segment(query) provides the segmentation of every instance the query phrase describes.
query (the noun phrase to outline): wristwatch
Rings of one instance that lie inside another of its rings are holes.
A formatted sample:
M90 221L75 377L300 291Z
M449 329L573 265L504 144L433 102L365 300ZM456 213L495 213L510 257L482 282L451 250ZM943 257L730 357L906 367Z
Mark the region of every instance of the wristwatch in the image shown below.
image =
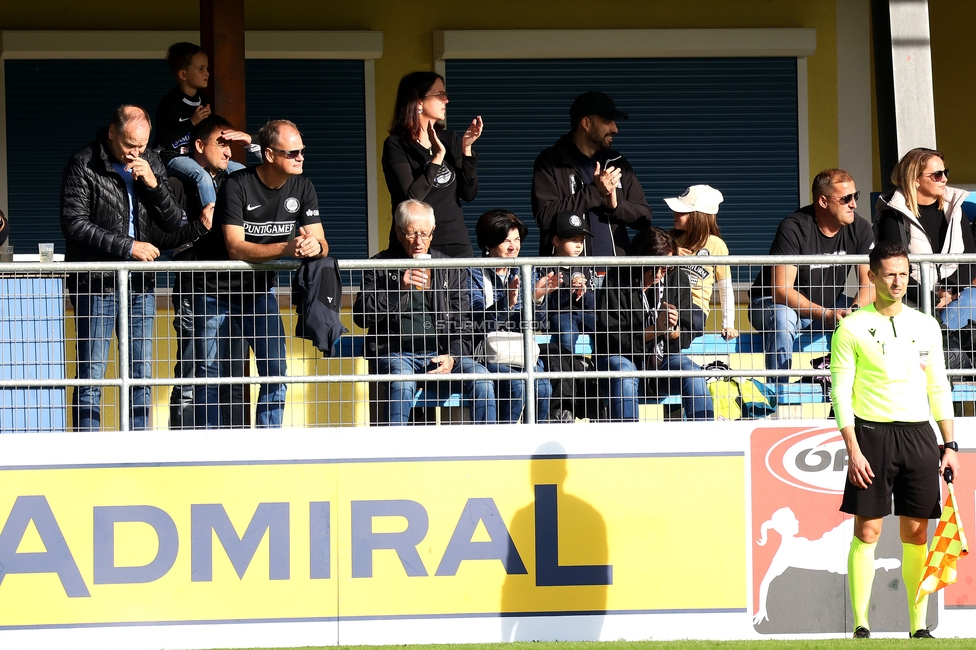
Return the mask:
M949 441L942 444L943 449L950 449L956 452L960 451L957 441Z

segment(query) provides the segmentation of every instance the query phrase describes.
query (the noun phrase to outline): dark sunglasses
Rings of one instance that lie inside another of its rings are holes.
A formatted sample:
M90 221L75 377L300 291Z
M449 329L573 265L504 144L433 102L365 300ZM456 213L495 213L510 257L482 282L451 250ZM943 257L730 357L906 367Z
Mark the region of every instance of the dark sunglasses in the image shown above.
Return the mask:
M840 204L849 204L852 200L856 202L859 199L860 193L859 191L853 193L845 195L841 197L828 197L836 201Z
M926 176L930 177L933 181L937 182L948 181L949 171L948 169L943 169L927 174L921 174L921 176Z
M283 150L275 148L270 148L275 152L279 154L285 158L293 160L297 158L299 155L304 156L305 154L306 148L305 147L295 150Z

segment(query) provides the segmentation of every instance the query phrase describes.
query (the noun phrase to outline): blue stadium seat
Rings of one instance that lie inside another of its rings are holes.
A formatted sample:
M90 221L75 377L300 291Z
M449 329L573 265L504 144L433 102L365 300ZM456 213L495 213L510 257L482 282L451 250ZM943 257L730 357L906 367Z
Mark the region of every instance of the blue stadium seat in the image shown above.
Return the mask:
M828 334L820 332L813 333L809 332L802 332L797 338L794 344L794 352L828 353L829 339ZM763 353L762 334L756 332L744 333L738 339L738 352L749 353Z

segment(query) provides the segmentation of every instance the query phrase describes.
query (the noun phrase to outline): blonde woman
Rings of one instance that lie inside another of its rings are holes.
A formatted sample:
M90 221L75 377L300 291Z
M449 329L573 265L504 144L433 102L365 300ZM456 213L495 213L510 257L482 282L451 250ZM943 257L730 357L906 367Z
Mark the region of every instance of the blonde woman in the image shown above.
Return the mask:
M910 254L947 254L976 253L976 243L969 223L963 214L962 205L969 193L947 185L949 171L946 166L944 156L940 151L924 148L915 148L904 155L893 170L891 179L897 189L878 198L876 206L877 241L899 241L905 245ZM973 293L973 271L970 264L945 263L932 266L932 280L937 283L934 303L940 310L940 318L952 329L957 329L968 322L968 308L964 317L960 312L959 298L964 306L970 304L976 297ZM907 302L915 306L919 304L919 269L917 264L912 264Z

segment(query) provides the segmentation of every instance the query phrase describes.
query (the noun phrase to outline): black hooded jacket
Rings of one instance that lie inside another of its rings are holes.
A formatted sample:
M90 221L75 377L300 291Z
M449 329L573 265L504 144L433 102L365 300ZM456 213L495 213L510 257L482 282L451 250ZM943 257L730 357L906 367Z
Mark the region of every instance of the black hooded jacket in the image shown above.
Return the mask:
M604 284L597 292L597 325L594 346L596 353L602 355L621 355L636 363L638 368L645 368L645 357L653 354L660 337L644 341L647 314L641 294L645 293L642 267L611 267L608 271ZM677 308L679 315L679 338L673 340L665 336L663 353L676 354L691 344L692 336L690 281L686 272L680 267L669 267L662 281L663 301Z

